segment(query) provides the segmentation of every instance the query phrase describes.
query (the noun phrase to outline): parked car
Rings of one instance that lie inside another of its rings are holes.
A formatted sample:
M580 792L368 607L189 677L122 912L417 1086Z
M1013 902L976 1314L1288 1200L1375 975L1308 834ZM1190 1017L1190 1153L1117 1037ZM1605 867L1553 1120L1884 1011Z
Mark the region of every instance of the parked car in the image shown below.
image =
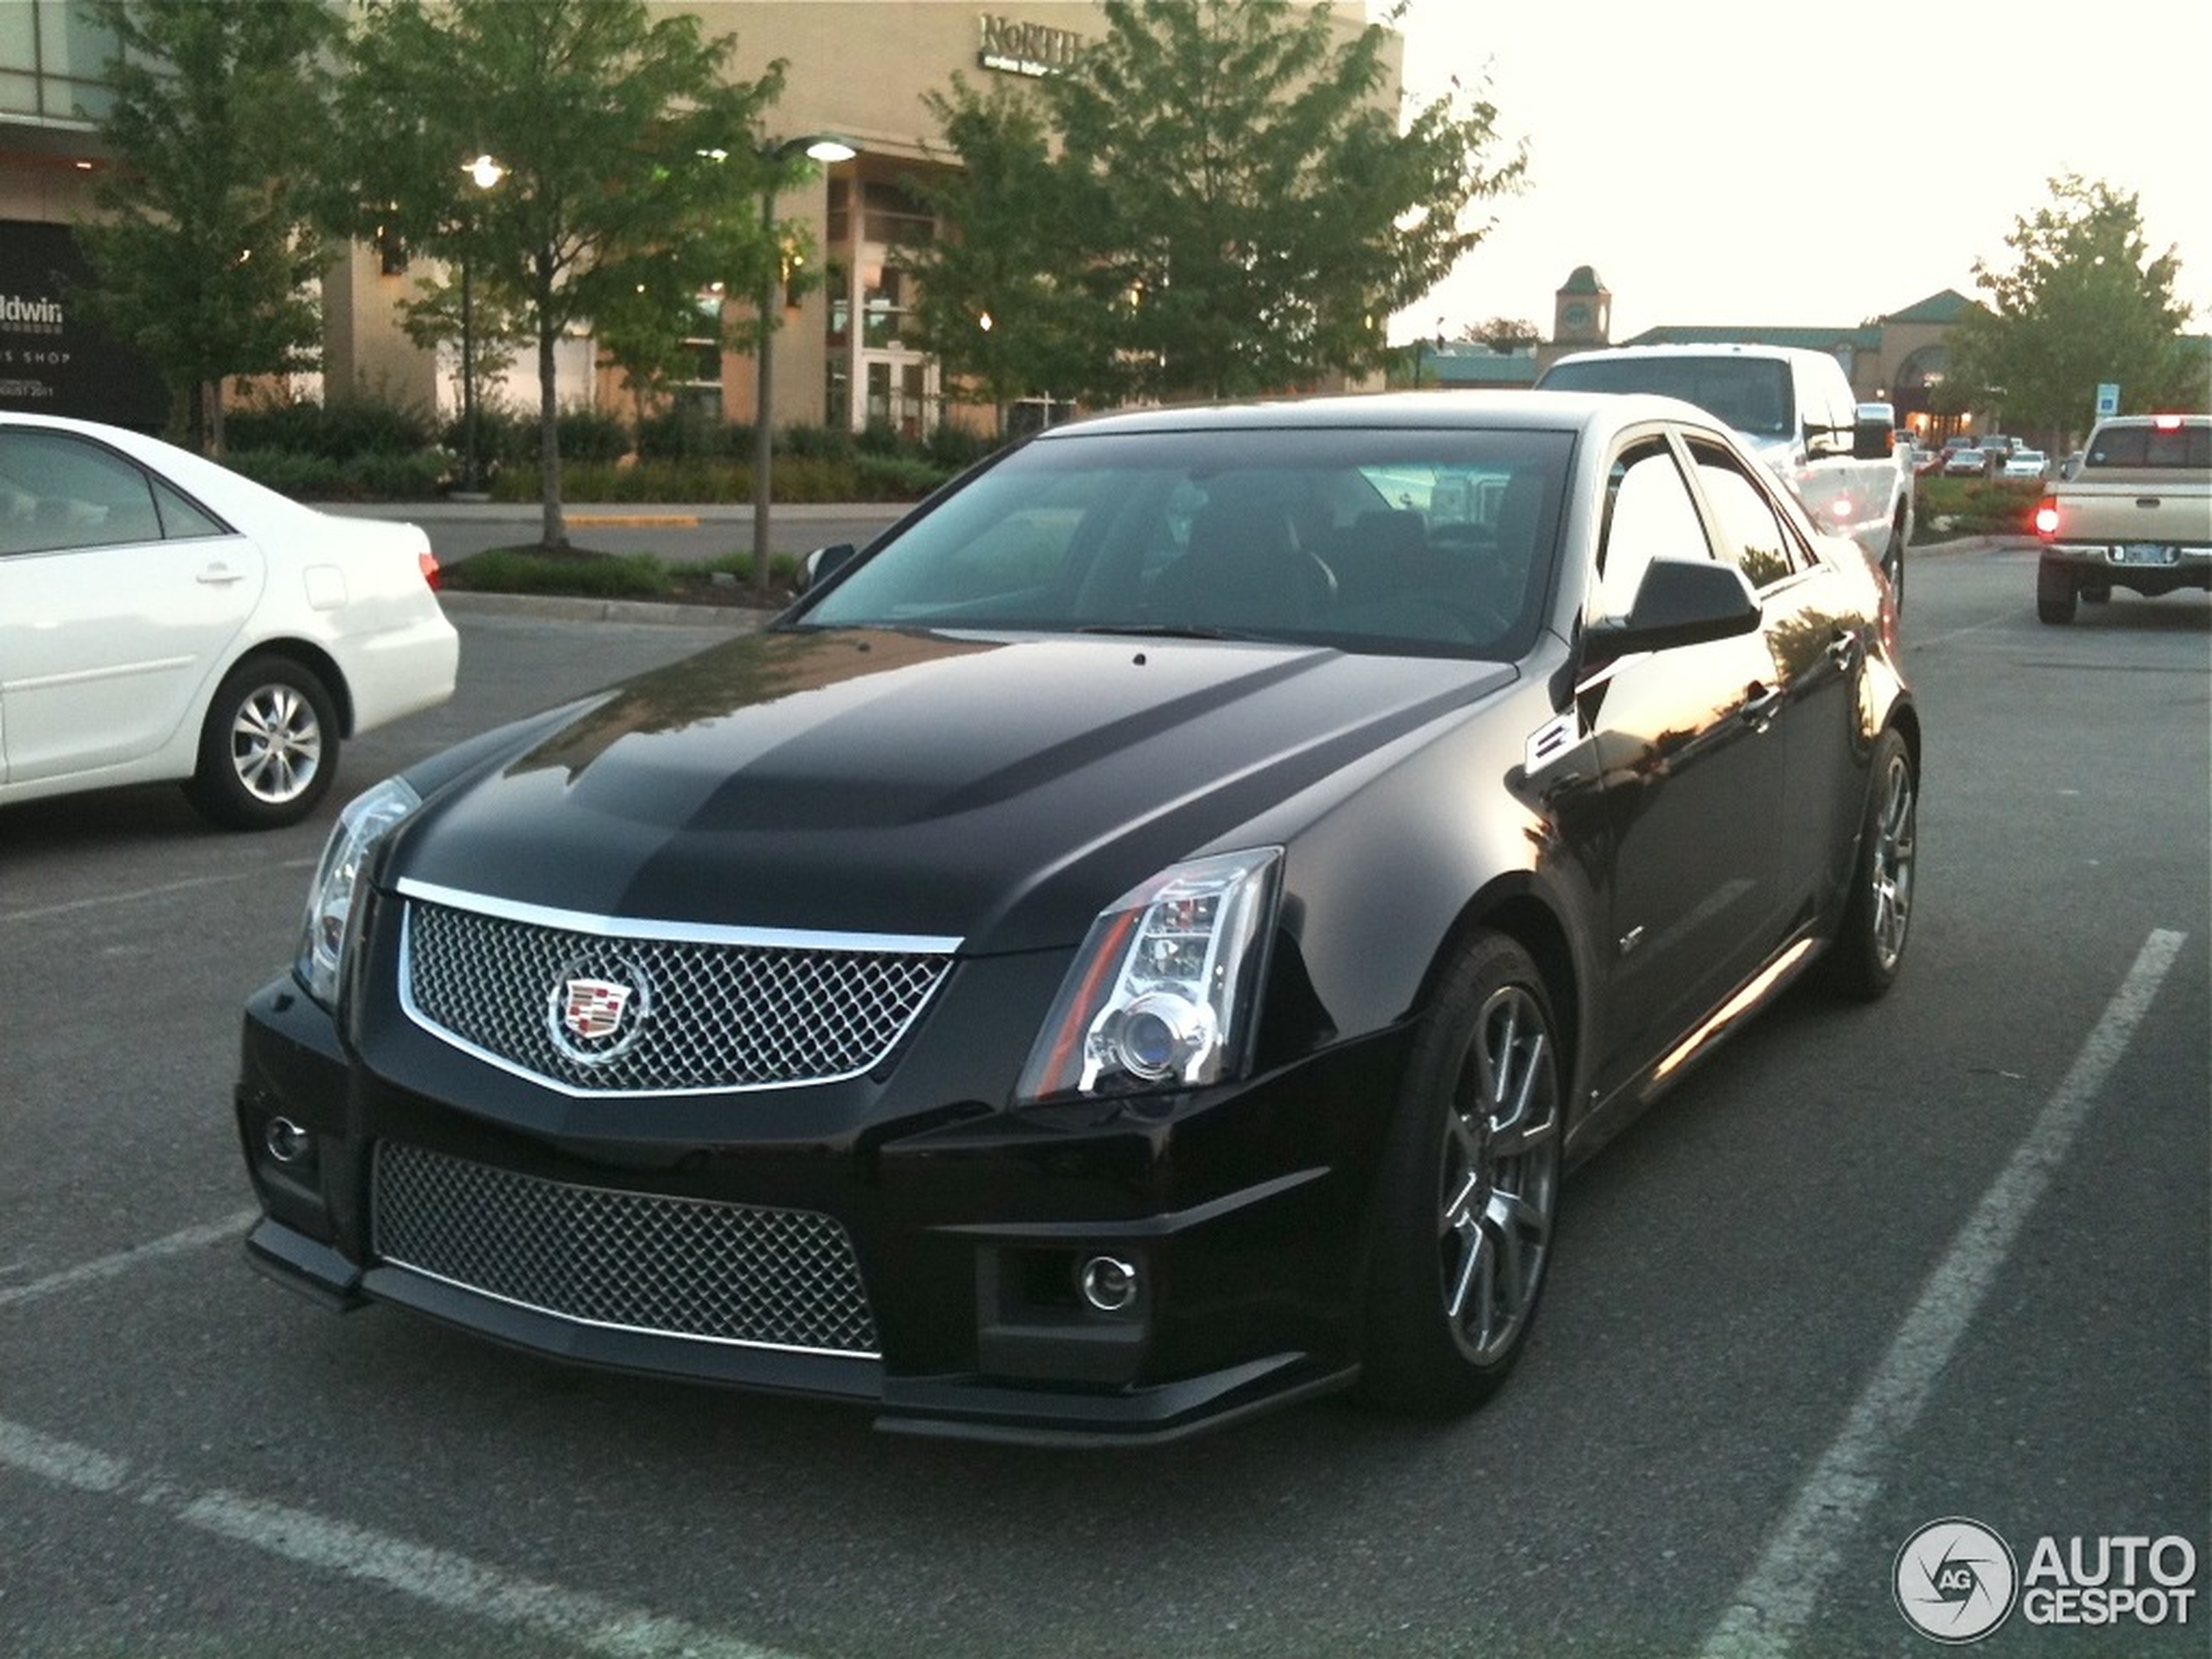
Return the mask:
M2041 544L2037 573L2037 611L2041 622L2062 625L2074 621L2079 603L2107 604L2116 587L2151 597L2187 590L2212 591L2212 415L2170 413L2107 417L2093 429L2078 472L2054 483L2038 505L2032 519Z
M2048 459L2043 451L2020 448L2011 452L2003 462L2000 475L2006 478L2040 481L2044 480L2048 469Z
M299 821L332 786L343 738L444 700L455 686L458 643L432 589L437 567L425 536L414 526L335 518L293 502L210 462L146 436L97 423L0 413L0 804L126 784L179 779L204 815L226 827L267 828Z
M1839 361L1824 351L1760 344L1717 342L1615 347L1569 354L1546 368L1536 381L1538 389L1658 395L1682 398L1720 420L1797 494L1809 516L1825 530L1853 536L1881 565L1901 598L1904 589L1905 553L1913 538L1914 493L1905 449L1898 442L1892 404L1858 401Z
M1942 475L1946 477L1986 477L1991 475L1993 464L1992 453L1979 447L1960 447L1948 451L1942 463Z
M382 1302L567 1362L862 1403L904 1430L1088 1443L1154 1440L1339 1388L1417 1413L1464 1411L1497 1388L1522 1350L1550 1267L1565 1170L1807 969L1871 996L1898 978L1913 911L1920 724L1898 667L1892 592L1860 548L1816 531L1787 488L1707 415L1672 399L1448 392L1142 413L1054 428L1007 450L859 551L830 550L797 605L766 629L482 738L378 785L345 808L318 873L296 963L248 1002L235 1111L262 1217L248 1239L257 1265L332 1308Z

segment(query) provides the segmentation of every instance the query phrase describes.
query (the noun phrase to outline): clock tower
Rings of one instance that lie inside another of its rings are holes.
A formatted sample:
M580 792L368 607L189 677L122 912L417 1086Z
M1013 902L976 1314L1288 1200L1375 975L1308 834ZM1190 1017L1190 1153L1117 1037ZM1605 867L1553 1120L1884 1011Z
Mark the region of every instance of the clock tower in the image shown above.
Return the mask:
M1577 267L1555 294L1554 344L1561 348L1575 349L1603 346L1609 342L1611 295L1589 265Z

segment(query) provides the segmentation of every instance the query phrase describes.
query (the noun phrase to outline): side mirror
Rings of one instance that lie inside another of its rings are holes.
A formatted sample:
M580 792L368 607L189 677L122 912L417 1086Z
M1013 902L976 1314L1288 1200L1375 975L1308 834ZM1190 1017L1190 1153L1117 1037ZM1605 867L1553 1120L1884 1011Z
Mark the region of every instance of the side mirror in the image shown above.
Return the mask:
M1855 407L1852 451L1854 460L1885 460L1893 457L1896 447L1896 423L1894 406L1887 402L1860 403Z
M1603 620L1592 625L1584 637L1590 656L1608 658L1709 642L1755 631L1761 624L1761 610L1748 580L1737 565L1703 560L1657 559L1645 570L1628 618Z
M799 571L799 590L803 593L810 590L833 577L856 556L856 549L852 543L836 543L815 549L804 556Z

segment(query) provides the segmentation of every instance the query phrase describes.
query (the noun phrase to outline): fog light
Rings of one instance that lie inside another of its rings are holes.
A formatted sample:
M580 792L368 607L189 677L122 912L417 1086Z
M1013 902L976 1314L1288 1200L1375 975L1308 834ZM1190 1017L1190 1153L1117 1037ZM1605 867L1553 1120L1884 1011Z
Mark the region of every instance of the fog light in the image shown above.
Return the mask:
M312 1136L308 1130L287 1117L278 1116L270 1120L265 1130L264 1144L271 1157L279 1164L288 1165L300 1162L311 1155L313 1145Z
M1116 1313L1127 1310L1136 1299L1138 1289L1137 1271L1133 1264L1104 1255L1090 1258L1082 1264L1079 1274L1079 1286L1086 1303L1101 1312Z

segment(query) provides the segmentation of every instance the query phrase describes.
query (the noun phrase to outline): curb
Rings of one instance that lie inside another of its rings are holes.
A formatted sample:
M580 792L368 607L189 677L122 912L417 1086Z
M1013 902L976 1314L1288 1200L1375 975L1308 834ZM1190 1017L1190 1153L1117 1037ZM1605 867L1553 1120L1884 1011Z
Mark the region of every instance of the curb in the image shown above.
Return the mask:
M779 612L742 607L644 601L631 601L539 595L516 595L439 590L440 605L451 616L486 616L583 622L607 622L718 628L734 633L757 632Z

